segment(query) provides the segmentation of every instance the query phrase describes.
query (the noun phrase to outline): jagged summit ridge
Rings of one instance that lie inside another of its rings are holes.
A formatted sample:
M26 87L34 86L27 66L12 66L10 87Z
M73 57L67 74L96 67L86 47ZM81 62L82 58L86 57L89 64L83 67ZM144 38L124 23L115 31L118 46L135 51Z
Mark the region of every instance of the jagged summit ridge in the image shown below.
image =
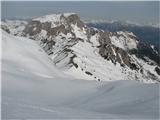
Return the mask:
M52 38L56 36L57 34L62 33L66 35L67 33L71 33L73 35L71 36L77 37L79 34L79 38L81 36L80 31L78 35L78 31L83 30L85 26L86 27L84 23L82 22L77 14L71 14L67 13L65 14L47 15L36 19L32 19L28 24L24 30L25 35L26 34L29 34L29 36L33 36L37 34L44 34L44 30L45 30L47 35L43 35L51 38Z
M52 24L51 28L52 26L52 28L57 26L58 24L62 24L68 21L66 20L69 19L73 17L75 18L73 19L78 18L78 15L75 13L65 13L63 14L53 14L47 15L40 17L32 19L32 21L38 21L42 23L51 22Z
M64 17L66 18L72 15L78 15L75 13L64 13L60 14L51 14L39 17L32 19L33 20L37 21L35 20L39 21L38 20L42 22L47 22L60 21L61 18Z

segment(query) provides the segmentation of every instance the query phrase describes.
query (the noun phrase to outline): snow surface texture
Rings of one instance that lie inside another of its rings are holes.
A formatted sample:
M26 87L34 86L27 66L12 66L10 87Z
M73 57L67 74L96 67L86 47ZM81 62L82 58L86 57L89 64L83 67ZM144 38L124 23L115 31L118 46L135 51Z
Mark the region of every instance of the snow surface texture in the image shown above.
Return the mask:
M81 80L67 75L60 71L55 68L52 63L47 54L32 40L20 37L15 37L10 35L5 32L2 32L2 119L69 119L158 119L159 111L159 103L159 97L158 90L159 84L149 84L139 83L135 81L126 81L102 82Z
M119 37L114 36L110 37L111 39L112 44L113 44L118 47L124 49L124 50L137 49L137 43L139 42L134 39L132 39L128 37L129 35L134 36L136 36L132 33L126 32L119 31L121 32L117 32L118 35L123 35Z

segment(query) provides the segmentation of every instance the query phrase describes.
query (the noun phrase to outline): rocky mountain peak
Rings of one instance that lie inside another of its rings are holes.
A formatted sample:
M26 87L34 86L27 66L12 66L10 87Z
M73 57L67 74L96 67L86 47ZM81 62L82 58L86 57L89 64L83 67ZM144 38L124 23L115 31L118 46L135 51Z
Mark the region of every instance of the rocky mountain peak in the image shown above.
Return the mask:
M83 31L85 27L85 25L80 19L78 15L74 13L67 13L63 14L56 14L48 15L41 17L33 19L27 24L24 30L24 32L25 34L33 37L38 34L43 34L44 36L42 37L52 38L56 36L60 33L62 33L66 35L69 33L75 38L77 31Z

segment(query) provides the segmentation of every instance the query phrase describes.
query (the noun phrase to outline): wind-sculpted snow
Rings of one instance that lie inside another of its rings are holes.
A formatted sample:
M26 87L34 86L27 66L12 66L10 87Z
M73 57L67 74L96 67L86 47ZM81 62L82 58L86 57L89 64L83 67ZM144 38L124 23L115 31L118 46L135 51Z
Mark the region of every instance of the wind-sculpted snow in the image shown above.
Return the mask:
M2 32L2 98L2 119L123 119L158 119L159 111L159 95L158 90L159 84L147 84L141 83L134 81L121 81L107 82L89 81L85 80L77 79L66 74L56 68L48 57L48 55L39 47L35 41L26 38L20 37L15 37L10 35L3 31Z

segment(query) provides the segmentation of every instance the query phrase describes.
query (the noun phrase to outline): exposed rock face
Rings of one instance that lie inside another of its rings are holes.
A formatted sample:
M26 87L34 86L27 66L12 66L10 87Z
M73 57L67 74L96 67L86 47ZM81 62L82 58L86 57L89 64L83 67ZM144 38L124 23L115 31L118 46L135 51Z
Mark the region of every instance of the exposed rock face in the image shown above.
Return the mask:
M66 18L68 19L66 19L68 24L77 24L78 27L82 29L84 26L85 28L85 25L80 19L78 15L74 14L71 15Z
M155 67L155 71L156 71L159 76L160 74L160 68L159 67Z
M153 48L152 48L150 44L143 42L139 42L138 47L138 49L132 50L129 52L132 54L134 54L138 57L145 60L145 57L147 57L154 61L155 62L159 65L160 65L160 56L157 51Z
M1 25L1 28L8 33L10 33L10 31L8 27L4 25Z
M58 19L57 21L47 22L49 21L42 22L38 20L40 19L34 19L30 21L24 30L24 33L29 34L29 36L32 36L40 33L42 29L47 31L47 35L50 36L55 36L59 34L60 33L62 33L66 35L68 33L72 33L73 35L72 30L72 26L70 25L77 25L78 28L82 29L86 26L85 25L80 19L78 15L74 14L72 14L66 17L65 16L64 14L62 14L60 15L49 16L52 17L59 17L56 19ZM54 23L54 27L52 27L53 25Z
M105 31L100 31L99 33L100 35L99 42L102 46L103 45L111 44L111 41L109 37L109 32Z
M24 35L30 38L38 41L41 46L51 58L56 66L62 69L76 69L73 71L81 72L92 77L94 79L98 80L115 79L119 80L121 79L142 80L142 81L146 79L154 82L160 79L159 69L158 64L159 66L159 56L153 48L148 44L142 42L133 34L126 31L122 32L122 31L113 33L108 31L104 31L97 29L88 27L82 22L77 14L57 14L49 15L34 19L33 19L27 23L22 31L23 35ZM156 68L151 71L149 66L154 66L152 67ZM8 31L3 25L2 29L5 29ZM101 66L97 67L98 63Z
M24 28L24 32L30 35L31 36L35 35L40 33L42 28L42 23L41 25L40 21L33 21L29 22L29 23L25 29Z

